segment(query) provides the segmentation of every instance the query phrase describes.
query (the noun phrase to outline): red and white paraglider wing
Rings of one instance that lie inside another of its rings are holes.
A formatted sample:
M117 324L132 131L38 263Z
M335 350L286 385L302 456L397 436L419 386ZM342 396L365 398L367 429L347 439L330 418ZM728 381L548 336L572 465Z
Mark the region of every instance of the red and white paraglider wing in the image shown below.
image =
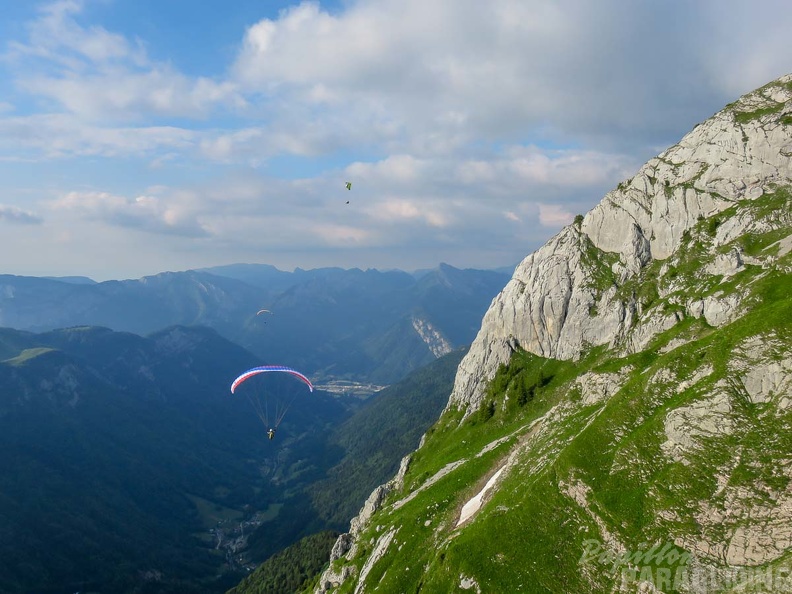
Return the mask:
M306 384L312 393L314 388L310 380L303 374L291 368L284 366L259 366L246 371L236 378L231 385L231 393L234 393L237 387L243 383L249 378L262 373L275 372L280 372L287 373L297 378Z

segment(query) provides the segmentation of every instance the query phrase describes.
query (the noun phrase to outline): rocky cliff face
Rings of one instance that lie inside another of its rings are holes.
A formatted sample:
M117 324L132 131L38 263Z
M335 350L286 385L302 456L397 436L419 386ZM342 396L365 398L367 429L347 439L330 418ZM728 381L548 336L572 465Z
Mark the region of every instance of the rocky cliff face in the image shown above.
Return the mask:
M678 322L681 318L647 319L634 299L626 299L614 289L637 275L652 261L666 261L676 252L685 234L703 218L711 218L742 200L754 200L792 181L792 138L790 134L792 76L786 76L746 96L695 128L678 143L644 165L637 175L611 192L578 225L567 227L519 265L510 283L491 305L468 355L461 364L449 406L464 406L471 410L479 405L485 384L518 346L546 358L577 359L588 347L605 344L628 351L640 349L650 336ZM748 213L722 229L705 258L712 257L718 249L745 231L755 222ZM714 322L726 322L736 303L721 303L715 298L703 304ZM737 270L740 254L736 251L732 268ZM610 264L610 270L603 270L603 264Z
M447 408L415 453L405 459L397 477L372 495L348 534L341 537L317 591L448 592L792 592L792 328L792 76L786 76L740 99L702 124L605 197L599 205L523 261L486 314L475 342L461 363Z
M453 350L453 346L446 338L439 329L434 326L430 321L414 316L411 319L413 328L430 350L435 357L439 358Z

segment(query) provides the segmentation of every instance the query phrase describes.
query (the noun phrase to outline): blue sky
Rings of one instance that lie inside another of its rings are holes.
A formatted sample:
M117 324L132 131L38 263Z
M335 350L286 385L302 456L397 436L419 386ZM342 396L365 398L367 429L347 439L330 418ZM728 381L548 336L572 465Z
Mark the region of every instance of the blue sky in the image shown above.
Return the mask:
M494 268L518 262L646 161L741 94L792 71L792 5L782 0L635 2L631 0L348 0L335 2L138 0L62 0L50 2L0 2L0 273L31 275L86 275L101 280L238 262L269 263L281 268L330 266L416 269L447 262L458 267Z

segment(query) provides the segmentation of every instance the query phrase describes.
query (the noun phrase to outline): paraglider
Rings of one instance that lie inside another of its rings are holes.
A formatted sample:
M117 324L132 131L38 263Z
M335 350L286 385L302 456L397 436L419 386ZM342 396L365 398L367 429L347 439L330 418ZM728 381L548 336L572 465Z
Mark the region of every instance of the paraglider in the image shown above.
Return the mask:
M260 366L252 368L242 374L235 379L231 386L231 393L233 394L238 387L244 382L255 375L272 372L282 372L290 374L304 382L308 386L310 391L313 392L313 385L309 379L303 374L291 368L284 366L268 365L266 366Z
M298 393L297 391L290 397L278 397L274 395L270 395L266 385L262 384L261 378L240 389L249 400L259 418L268 429L267 436L271 441L274 437L275 432ZM231 393L235 394L240 387L254 377L275 372L288 374L306 384L311 393L314 388L310 380L303 374L289 367L276 365L268 365L251 368L240 375L231 384ZM272 404L272 411L269 410Z
M352 184L352 182L348 181L345 184L347 190L351 190Z
M272 314L272 312L270 310L266 309L262 309L258 311L256 315L259 315L263 313L268 313Z

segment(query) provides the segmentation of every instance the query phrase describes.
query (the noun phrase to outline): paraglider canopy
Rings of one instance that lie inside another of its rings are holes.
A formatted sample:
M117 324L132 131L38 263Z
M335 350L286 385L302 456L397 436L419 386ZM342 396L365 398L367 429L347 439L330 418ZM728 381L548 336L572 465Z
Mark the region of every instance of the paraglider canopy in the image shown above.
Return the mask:
M268 313L272 314L272 312L270 310L266 309L262 309L258 311L256 315L259 315L263 313Z
M299 391L287 391L291 396L270 394L263 384L245 387L241 390L249 400L260 420L268 428L267 435L270 440L274 438L275 431L280 424ZM276 365L266 365L252 368L239 375L233 382L230 387L232 395L251 378L263 374L275 372L285 373L298 379L308 386L311 393L314 388L310 380L303 374L289 367Z
M291 368L284 366L268 365L270 366L263 366L255 367L243 373L235 379L231 386L231 393L233 394L238 387L249 378L262 373L275 372L282 372L290 374L304 382L308 386L310 391L313 392L313 385L307 377L301 373Z
M352 184L352 182L347 181L345 184L347 190L351 190Z

